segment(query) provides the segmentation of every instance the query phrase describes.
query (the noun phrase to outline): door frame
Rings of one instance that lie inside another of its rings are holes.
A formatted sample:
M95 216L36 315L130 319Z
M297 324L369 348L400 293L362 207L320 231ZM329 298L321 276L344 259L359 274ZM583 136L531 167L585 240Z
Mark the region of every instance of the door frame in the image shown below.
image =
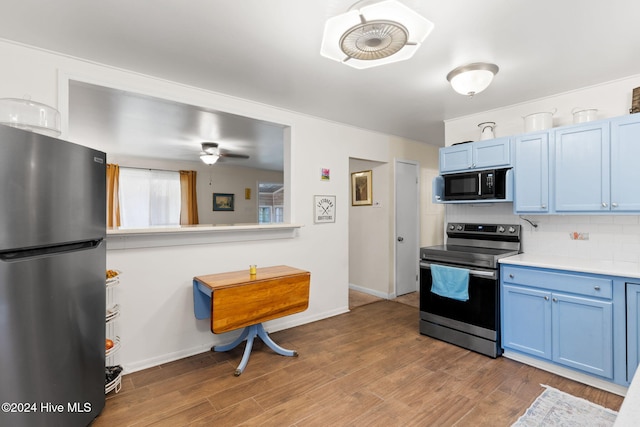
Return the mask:
M401 163L412 165L415 167L416 184L416 218L415 231L417 238L415 250L415 273L417 278L419 277L419 260L420 234L420 201L420 190L421 186L420 173L420 166L419 162L411 160L406 160L394 158L394 216L393 239L393 270L394 274L393 279L393 298L397 297L397 279L398 275L397 246L396 238L397 240L398 216L398 193L397 189L398 181L397 176L398 164ZM416 291L419 291L419 280L416 279Z

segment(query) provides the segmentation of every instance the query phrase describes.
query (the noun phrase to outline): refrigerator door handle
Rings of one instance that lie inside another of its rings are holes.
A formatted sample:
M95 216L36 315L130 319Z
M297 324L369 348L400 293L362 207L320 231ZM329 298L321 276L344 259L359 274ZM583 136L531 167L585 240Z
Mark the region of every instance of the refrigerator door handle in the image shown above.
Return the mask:
M58 245L10 250L0 251L0 261L9 262L44 256L52 256L58 254L93 249L99 246L103 239L101 238L86 241L67 243Z

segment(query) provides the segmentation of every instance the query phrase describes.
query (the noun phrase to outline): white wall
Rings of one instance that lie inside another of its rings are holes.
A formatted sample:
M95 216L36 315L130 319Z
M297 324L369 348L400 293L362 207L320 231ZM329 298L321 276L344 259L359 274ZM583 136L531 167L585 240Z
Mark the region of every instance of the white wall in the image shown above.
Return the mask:
M72 79L181 102L290 126L285 144L285 185L288 190L288 205L286 215L290 222L304 225L293 239L118 250L107 250L107 267L123 270L122 283L117 293L122 311L119 321L119 332L122 344L118 362L129 372L207 350L211 345L231 341L232 336L210 334L208 321L193 318L192 283L193 276L226 271L246 269L250 263L262 266L283 264L311 271L310 303L308 311L267 323L267 330L275 330L331 316L348 310L349 253L348 246L349 168L349 158L360 158L383 163L392 163L392 152L402 146L413 142L303 115L268 106L102 65L0 41L0 55L5 66L0 68L0 92L5 97L22 97L28 93L33 100L58 107L63 117L63 138L67 136L68 80ZM313 194L336 195L336 223L313 225ZM331 182L320 181L320 168L331 168ZM425 147L425 153L431 153L433 148ZM90 141L75 141L89 146Z
M640 217L636 215L526 215L525 217L539 224L538 228L534 228L513 213L513 205L509 203L498 203L490 206L472 205L446 205L446 221L467 221L517 223L523 224L523 251L530 253L539 253L562 256L575 256L588 259L640 263ZM640 87L640 75L639 75L533 101L447 121L445 125L445 137L447 145L462 141L479 139L478 123L493 121L497 123L496 136L506 136L524 133L524 122L521 117L534 112L558 110L554 118L554 127L571 124L573 118L570 110L577 107L593 107L599 110L599 119L621 116L629 113L633 88ZM590 239L586 241L571 240L568 234L575 231L589 233Z

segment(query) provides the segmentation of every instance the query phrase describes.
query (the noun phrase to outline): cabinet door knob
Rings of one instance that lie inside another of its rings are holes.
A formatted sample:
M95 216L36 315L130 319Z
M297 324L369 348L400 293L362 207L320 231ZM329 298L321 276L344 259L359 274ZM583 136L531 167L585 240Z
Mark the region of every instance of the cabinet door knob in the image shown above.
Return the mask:
M548 296L544 296L545 301L548 301L549 299L549 297Z
M618 206L618 204L616 203L612 203L612 207L615 208L619 207Z
M553 299L552 297L552 301L554 302L558 302L558 299L554 297Z
M509 278L513 279L514 277L514 275L513 274L509 274Z
M607 207L608 206L606 202L602 202L602 207Z
M544 204L542 204L541 207L542 209L546 209L546 205Z
M594 290L599 291L600 291L601 288L598 286L594 286Z

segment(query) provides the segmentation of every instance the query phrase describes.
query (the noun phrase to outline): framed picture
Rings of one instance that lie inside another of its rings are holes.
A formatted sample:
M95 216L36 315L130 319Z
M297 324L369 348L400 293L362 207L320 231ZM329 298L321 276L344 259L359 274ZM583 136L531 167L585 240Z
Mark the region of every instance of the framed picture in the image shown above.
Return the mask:
M372 170L356 172L351 174L351 181L352 203L353 206L372 205Z
M234 194L224 193L213 193L213 211L234 211Z
M314 223L331 223L335 222L335 213L336 195L314 195Z

